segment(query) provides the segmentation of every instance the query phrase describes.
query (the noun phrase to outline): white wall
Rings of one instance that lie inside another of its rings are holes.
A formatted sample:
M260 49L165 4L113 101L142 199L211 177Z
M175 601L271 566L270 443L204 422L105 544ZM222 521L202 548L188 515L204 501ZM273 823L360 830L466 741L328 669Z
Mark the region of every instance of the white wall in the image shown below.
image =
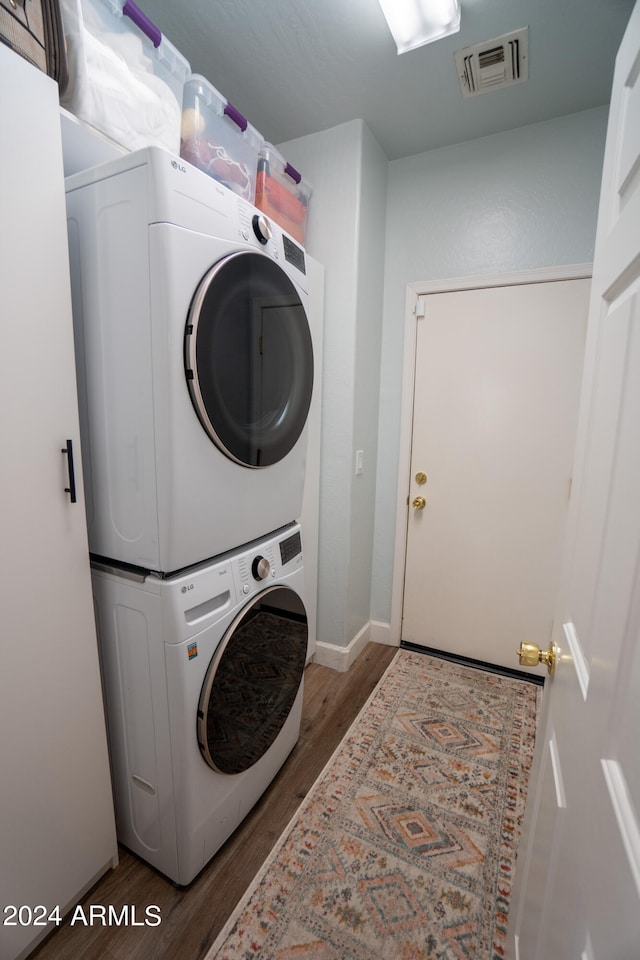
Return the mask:
M397 487L397 474L405 298L407 283L513 271L548 266L592 261L607 117L607 108L599 108L389 163L384 300L379 401L379 427L375 541L372 580L371 620L388 623L390 618Z
M279 149L313 186L306 242L308 252L325 266L324 366L320 492L320 512L317 659L345 668L348 664L338 655L335 660L323 655L323 646L345 649L368 622L370 613L378 430L377 424L385 227L387 159L364 123L358 120L304 138L279 145ZM364 450L364 471L362 477L354 477L355 450Z

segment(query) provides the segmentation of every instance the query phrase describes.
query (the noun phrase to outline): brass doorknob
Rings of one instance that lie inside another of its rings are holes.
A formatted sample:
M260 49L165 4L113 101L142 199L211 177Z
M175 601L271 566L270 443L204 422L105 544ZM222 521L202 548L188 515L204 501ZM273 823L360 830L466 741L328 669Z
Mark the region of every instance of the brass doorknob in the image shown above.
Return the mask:
M426 483L428 478L426 474L422 470L415 474L415 480L420 486Z
M542 650L534 643L523 641L517 653L519 660L521 666L531 667L536 666L540 663L546 663L549 675L554 673L557 660L557 644L552 640L549 650Z
M421 510L425 508L426 504L426 499L422 496L417 496L412 502L412 506L417 510Z

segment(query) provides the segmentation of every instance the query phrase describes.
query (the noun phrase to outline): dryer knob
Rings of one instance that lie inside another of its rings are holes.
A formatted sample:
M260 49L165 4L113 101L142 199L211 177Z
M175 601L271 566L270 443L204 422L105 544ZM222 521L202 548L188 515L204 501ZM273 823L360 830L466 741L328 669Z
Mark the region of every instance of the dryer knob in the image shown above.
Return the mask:
M261 244L266 245L272 236L272 230L270 222L263 214L255 214L252 221L253 230L257 238Z
M270 569L270 563L265 557L257 556L252 563L252 572L254 579L259 581L264 579L269 575Z

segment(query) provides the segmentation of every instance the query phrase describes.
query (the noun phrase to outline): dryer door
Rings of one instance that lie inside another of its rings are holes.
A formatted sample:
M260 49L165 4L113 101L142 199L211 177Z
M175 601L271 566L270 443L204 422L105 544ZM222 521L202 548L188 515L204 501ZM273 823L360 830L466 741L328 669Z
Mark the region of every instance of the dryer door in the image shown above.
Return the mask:
M227 257L212 267L201 281L191 306L185 333L185 367L191 398L201 423L214 443L232 460L247 467L266 467L284 458L295 445L306 423L313 386L313 349L307 317L298 292L283 270L268 257L252 252L239 252Z
M263 591L247 606L230 626L212 659L202 688L197 717L198 742L203 757L212 768L222 773L238 775L260 759L273 743L285 723L300 689L305 664L308 636L306 613L299 595L289 587L275 586Z

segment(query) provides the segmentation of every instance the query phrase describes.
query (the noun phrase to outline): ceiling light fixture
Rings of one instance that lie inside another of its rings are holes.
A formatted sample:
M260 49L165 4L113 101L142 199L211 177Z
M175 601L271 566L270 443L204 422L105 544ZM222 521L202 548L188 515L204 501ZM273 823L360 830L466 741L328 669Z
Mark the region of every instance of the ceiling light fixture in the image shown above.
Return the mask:
M460 0L378 0L396 44L399 55L454 33L460 29Z

